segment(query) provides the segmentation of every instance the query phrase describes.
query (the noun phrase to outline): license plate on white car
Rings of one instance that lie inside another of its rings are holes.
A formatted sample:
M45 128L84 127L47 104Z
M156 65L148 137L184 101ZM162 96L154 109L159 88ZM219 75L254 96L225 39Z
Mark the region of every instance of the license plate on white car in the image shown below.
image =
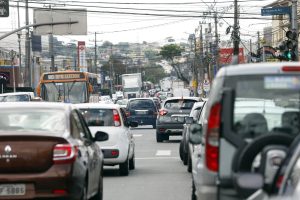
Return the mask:
M26 189L25 184L0 184L0 196L18 196L25 195Z

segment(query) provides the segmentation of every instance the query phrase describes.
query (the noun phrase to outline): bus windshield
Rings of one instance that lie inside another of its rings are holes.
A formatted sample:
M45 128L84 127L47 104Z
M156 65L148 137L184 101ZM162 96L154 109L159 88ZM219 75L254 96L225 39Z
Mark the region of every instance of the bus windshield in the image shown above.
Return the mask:
M45 101L56 102L77 103L83 103L87 102L87 89L86 82L53 82L51 83L44 83L42 89L43 96Z

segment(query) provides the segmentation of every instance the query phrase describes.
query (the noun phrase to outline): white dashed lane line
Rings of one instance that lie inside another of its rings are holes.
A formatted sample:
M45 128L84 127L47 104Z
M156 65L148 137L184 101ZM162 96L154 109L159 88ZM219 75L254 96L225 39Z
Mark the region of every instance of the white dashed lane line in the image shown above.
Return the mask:
M157 150L156 155L157 156L171 156L171 150Z
M133 134L133 137L142 137L144 135L140 134Z

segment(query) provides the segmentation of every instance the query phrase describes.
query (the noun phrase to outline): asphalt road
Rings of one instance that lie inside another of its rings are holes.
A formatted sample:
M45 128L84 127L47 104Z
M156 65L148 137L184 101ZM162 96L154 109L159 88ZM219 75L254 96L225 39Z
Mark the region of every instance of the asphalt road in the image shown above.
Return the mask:
M182 163L179 157L179 147L180 137L170 137L170 142L158 143L156 141L155 134L155 130L146 125L132 130L135 138L136 150L136 169L129 172L131 173L126 177L119 176L118 166L112 167L104 167L104 200L189 200L191 196L191 175L187 172L186 167Z

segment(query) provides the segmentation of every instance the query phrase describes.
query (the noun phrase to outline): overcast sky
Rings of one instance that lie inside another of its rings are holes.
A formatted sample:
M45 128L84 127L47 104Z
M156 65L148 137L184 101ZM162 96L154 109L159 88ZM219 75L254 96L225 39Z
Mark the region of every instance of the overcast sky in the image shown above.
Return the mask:
M218 11L218 15L226 18L218 18L218 30L222 40L230 40L230 36L225 34L225 30L233 24L233 1L223 0L217 0L215 3L210 0L113 0L72 0L40 1L37 3L30 2L30 7L38 7L49 6L49 3L57 3L53 8L86 8L88 11L88 36L62 36L60 38L67 42L73 40L83 40L92 45L94 38L94 32L97 32L97 41L100 43L107 40L114 43L123 42L164 42L166 38L171 37L178 41L186 41L190 33L194 33L196 28L199 27L199 22L203 23L203 29L208 28L207 23L213 23L212 15L207 14L208 11ZM257 31L262 31L263 28L271 24L270 17L263 17L265 20L249 19L240 19L241 40L246 41L250 39L257 41ZM261 8L273 0L239 0L241 18L261 18L260 14ZM11 6L9 18L0 18L1 32L5 32L17 28L17 9ZM25 17L24 8L20 8L21 22L21 26L25 24ZM33 14L31 10L30 15L30 23L33 23ZM17 5L12 0L10 5ZM19 5L24 6L24 2Z

